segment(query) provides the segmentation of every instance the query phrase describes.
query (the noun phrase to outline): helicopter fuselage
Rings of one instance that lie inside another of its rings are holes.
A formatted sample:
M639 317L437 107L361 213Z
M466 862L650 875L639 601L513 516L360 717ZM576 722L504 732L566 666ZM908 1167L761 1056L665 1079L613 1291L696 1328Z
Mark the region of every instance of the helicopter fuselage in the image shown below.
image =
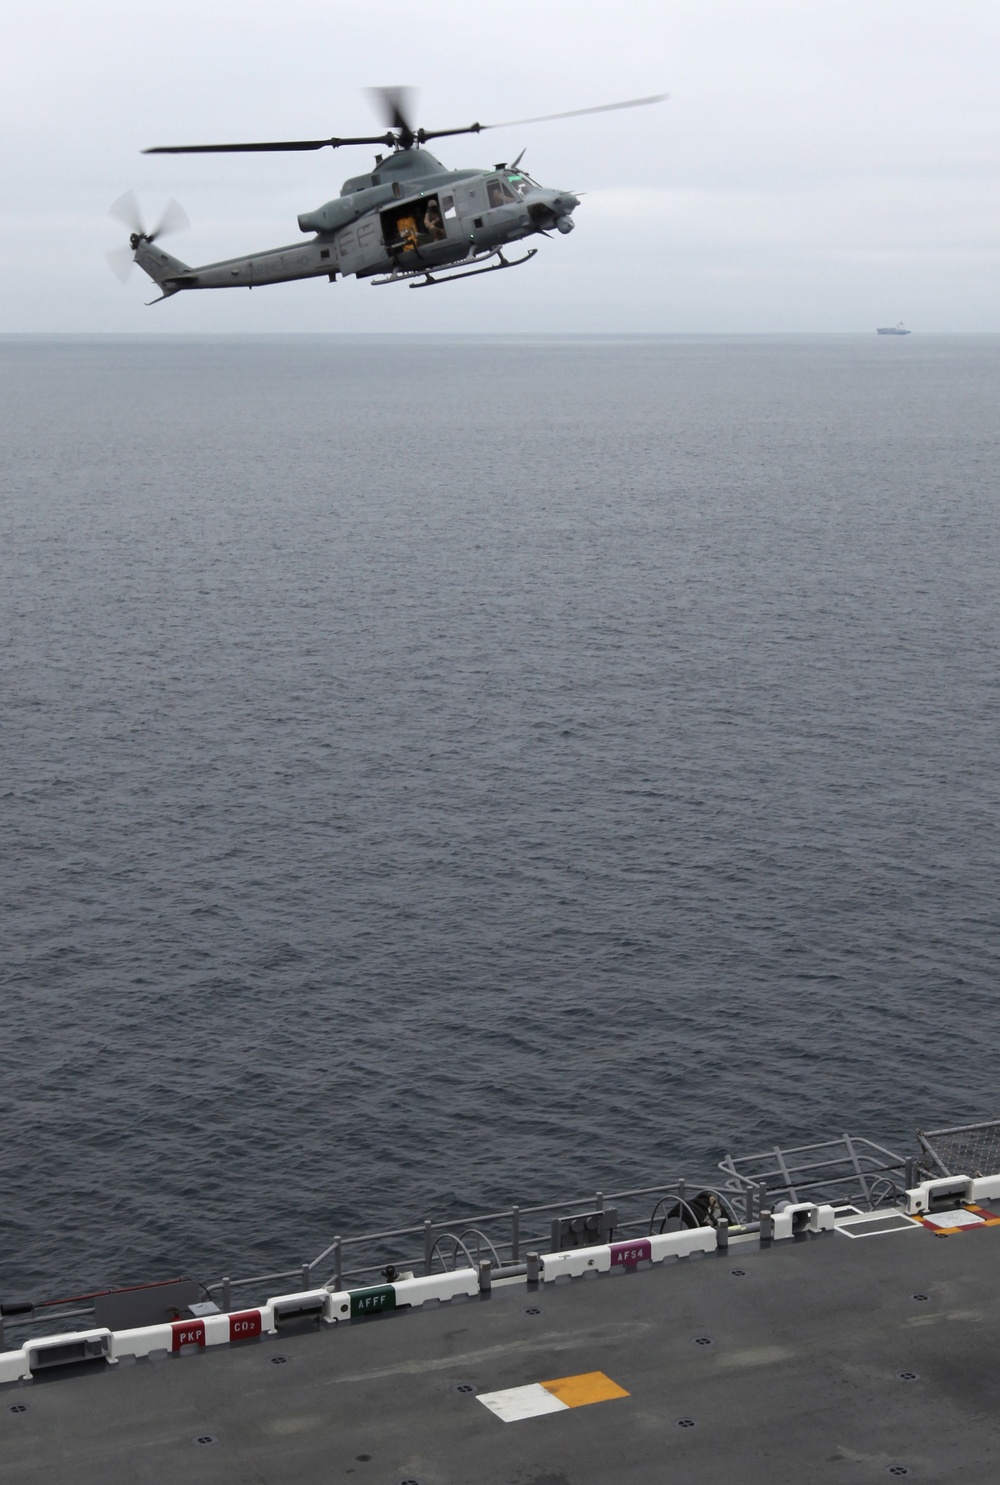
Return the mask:
M137 233L132 240L136 263L159 285L165 298L181 290L258 286L312 277L383 277L382 282L417 278L450 269L457 278L467 266L498 256L502 266L511 266L501 256L505 245L554 228L565 234L573 229L572 213L580 201L574 194L540 186L518 168L499 165L490 170L449 170L425 149L408 149L377 160L374 172L346 180L339 197L297 218L301 232L314 234L306 241L191 268Z

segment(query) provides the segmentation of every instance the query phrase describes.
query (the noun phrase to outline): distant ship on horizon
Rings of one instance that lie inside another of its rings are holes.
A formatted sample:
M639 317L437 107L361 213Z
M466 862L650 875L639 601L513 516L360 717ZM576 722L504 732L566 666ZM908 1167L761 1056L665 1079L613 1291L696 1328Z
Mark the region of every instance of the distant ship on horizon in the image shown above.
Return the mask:
M911 333L904 325L901 320L895 327L878 327L876 333L879 335L891 335L895 336L902 335L907 335Z

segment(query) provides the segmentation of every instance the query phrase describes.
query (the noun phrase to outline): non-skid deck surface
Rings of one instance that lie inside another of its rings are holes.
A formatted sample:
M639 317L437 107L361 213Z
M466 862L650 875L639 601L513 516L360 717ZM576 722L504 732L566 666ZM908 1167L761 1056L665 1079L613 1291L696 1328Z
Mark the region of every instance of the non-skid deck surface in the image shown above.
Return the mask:
M360 1321L338 1327L0 1388L0 1476L6 1485L120 1485L220 1482L379 1485L721 1485L862 1484L895 1478L969 1485L1000 1480L1000 1228L982 1228L945 1237L910 1227L851 1240L839 1233L777 1243L767 1250L746 1243L720 1255L528 1291L521 1285L498 1289L490 1298Z

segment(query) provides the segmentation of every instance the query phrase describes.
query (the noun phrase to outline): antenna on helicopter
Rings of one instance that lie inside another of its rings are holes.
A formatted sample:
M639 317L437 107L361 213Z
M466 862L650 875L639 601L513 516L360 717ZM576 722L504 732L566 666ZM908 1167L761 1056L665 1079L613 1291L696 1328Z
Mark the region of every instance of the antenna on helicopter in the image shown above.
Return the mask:
M433 139L471 133L478 134L487 130L577 117L660 103L668 99L670 94L661 94L530 118L491 124L474 123L468 126L439 130L414 129L411 119L413 90L401 87L385 87L368 90L391 126L385 134L377 136L330 137L325 139L180 146L162 146L145 149L143 154L178 154L307 151L361 144L384 144L396 150L407 150Z

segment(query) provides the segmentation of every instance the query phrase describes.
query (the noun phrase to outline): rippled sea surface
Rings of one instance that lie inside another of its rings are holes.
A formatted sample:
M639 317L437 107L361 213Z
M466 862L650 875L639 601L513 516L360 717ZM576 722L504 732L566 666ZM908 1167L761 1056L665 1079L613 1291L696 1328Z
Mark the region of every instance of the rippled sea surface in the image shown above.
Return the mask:
M912 1128L997 1116L1000 682L1000 339L868 338L2 341L2 945L0 1003L0 1288L49 1292L192 1271L205 1279L301 1262L341 1232L709 1170L721 1154L849 1130L909 1148Z

